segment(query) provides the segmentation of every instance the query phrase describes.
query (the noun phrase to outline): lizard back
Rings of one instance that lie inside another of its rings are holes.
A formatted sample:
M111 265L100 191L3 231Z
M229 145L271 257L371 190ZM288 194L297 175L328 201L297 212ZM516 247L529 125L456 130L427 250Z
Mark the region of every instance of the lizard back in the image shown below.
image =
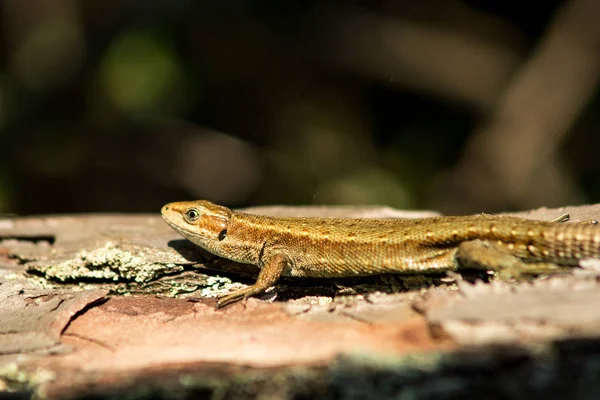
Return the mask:
M510 217L483 215L460 217L438 217L418 219L380 219L269 217L240 213L233 213L228 230L228 238L232 246L222 243L227 257L237 261L261 265L265 259L277 252L284 253L291 261L282 274L292 276L321 277L364 275L383 273L416 273L458 268L454 257L459 243L478 239L493 242L525 262L551 262L564 265L576 265L578 259L600 255L600 227L589 224L563 224Z

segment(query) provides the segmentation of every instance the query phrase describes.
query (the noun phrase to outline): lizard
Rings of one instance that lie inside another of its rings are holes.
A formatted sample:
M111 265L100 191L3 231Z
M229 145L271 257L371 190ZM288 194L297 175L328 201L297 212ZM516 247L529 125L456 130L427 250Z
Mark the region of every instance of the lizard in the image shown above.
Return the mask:
M220 297L217 301L217 308L262 293L275 285L281 276L294 277L335 278L395 273L412 274L451 271L466 267L509 272L513 277L525 272L536 273L551 272L578 265L580 259L600 257L600 226L595 225L596 221L582 223L560 224L569 218L567 213L550 221L540 221L514 217L484 214L468 216L447 216L407 219L292 217L273 217L238 212L205 200L169 203L162 208L161 213L166 223L187 239L214 255L245 264L253 264L261 268L255 284Z

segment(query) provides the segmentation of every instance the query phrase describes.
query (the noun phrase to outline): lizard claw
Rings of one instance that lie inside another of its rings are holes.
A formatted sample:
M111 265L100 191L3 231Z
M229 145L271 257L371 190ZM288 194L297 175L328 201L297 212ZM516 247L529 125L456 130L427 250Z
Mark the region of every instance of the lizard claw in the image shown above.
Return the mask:
M217 303L216 308L218 309L241 300L244 297L237 294L239 293L235 292L231 293L231 294L220 297L217 298Z
M236 302L241 300L245 305L248 298L252 296L261 292L263 290L258 290L253 286L249 286L249 287L242 289L237 290L233 292L218 298L217 301L217 309Z

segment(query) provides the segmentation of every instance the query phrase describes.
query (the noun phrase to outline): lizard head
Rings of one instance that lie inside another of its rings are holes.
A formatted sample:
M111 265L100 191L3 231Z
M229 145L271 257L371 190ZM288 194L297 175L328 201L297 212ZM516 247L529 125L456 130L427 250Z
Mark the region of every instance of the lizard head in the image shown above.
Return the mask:
M202 248L209 250L213 249L227 236L227 229L231 216L231 210L225 207L217 205L205 200L192 201L170 203L162 207L161 213L166 223L186 238Z

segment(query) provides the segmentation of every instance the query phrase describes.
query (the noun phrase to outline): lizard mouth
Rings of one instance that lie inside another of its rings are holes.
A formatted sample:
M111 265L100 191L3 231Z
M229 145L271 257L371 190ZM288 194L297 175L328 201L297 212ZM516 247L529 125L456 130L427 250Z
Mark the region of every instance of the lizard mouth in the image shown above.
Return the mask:
M180 230L180 227L175 224L170 218L163 214L162 213L163 220L172 228L178 230Z
M161 211L161 215L163 219L171 228L180 233L186 236L194 234L191 231L182 226L183 224L183 218L180 217L176 211L169 207L169 205L165 205Z
M201 235L198 234L189 229L184 228L173 220L177 220L177 215L169 215L174 213L166 207L168 206L164 206L161 213L164 220L170 227L183 236L189 240L193 241L201 239Z

